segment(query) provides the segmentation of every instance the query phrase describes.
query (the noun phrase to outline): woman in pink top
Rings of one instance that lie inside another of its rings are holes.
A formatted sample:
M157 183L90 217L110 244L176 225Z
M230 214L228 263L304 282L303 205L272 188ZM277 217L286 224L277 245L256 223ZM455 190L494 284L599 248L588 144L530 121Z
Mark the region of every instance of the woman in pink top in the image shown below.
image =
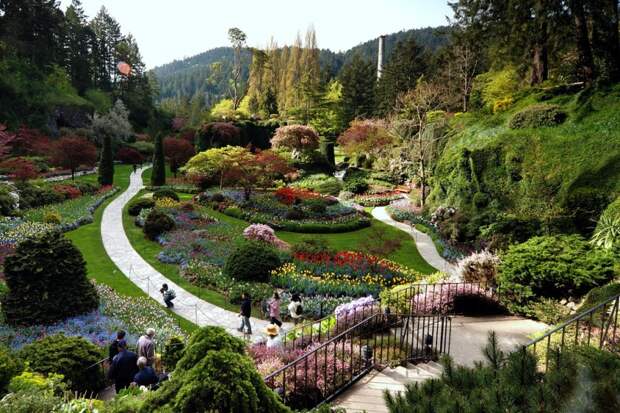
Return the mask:
M282 322L280 318L280 295L275 291L272 298L269 302L269 314L271 321L271 323L276 325L281 328Z

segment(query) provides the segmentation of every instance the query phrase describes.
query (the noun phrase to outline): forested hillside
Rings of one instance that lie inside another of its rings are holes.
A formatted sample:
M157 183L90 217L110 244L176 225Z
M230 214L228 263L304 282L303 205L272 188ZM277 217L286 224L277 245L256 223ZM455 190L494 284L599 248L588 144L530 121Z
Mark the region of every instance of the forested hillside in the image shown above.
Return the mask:
M204 106L210 107L229 93L229 82L232 71L233 51L232 47L218 47L194 56L179 60L157 67L153 71L160 84L159 100L172 99L199 99ZM344 52L336 52L326 49L319 49L319 60L325 77L335 77L339 75L343 65L350 62L354 55L358 54L365 60L376 62L378 45L378 38L367 41ZM424 28L397 32L386 36L386 50L385 59L389 58L398 42L413 38L420 45L434 51L447 43L446 28ZM243 52L242 67L242 74L244 81L248 79L252 58L252 53L249 49Z

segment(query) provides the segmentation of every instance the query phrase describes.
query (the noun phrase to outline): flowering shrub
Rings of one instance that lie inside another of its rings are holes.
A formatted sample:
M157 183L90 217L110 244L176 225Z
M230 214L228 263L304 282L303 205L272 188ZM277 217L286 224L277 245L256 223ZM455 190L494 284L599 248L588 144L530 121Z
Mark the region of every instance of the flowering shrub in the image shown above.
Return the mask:
M458 261L457 268L457 273L461 281L472 282L494 283L500 262L500 258L496 255L487 250L483 250L483 251L472 254Z
M277 248L282 249L286 249L288 246L288 244L278 238L275 234L274 230L267 225L261 224L252 224L243 231L243 235L246 239L265 242Z
M482 288L477 284L462 283L460 284L439 284L440 288L433 288L421 293L415 295L412 299L412 308L419 313L445 313L453 311L455 304L455 300L460 297L469 296L476 296L495 301L495 298L490 290Z
M23 241L23 240L41 235L54 229L54 225L48 224L49 223L26 221L22 218L0 217L0 244L5 245L15 245Z
M436 224L440 222L444 221L455 215L457 211L456 209L452 207L440 206L432 213L430 221L432 224Z
M53 186L53 190L58 193L62 194L66 199L74 199L79 197L82 196L82 192L77 188L73 186L69 185L66 185L58 184Z
M276 190L274 194L277 200L282 203L287 205L291 205L299 200L319 199L323 196L321 194L310 191L306 189L289 187L283 187Z
M359 204L366 207L373 207L389 205L393 201L398 200L402 198L402 194L398 192L387 192L389 193L369 194L359 195L354 198L354 201Z
M349 325L361 320L371 314L375 308L377 303L374 297L370 296L362 297L348 303L339 305L334 311L336 318L339 322L344 321Z
M171 198L165 197L163 198L156 199L155 204L156 207L162 209L172 209L176 208L180 206L180 202L177 201Z

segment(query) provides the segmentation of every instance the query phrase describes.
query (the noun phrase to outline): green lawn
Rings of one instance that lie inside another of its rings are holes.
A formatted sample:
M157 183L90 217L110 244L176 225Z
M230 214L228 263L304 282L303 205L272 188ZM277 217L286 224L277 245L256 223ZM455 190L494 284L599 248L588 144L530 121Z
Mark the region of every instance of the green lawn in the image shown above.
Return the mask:
M277 236L281 239L291 244L296 243L305 238L323 239L336 250L359 250L363 242L373 235L374 229L378 229L384 232L388 238L392 239L397 238L401 239L402 243L399 249L389 255L389 259L418 271L424 274L430 274L438 271L426 262L420 255L413 239L402 231L374 219L373 218L371 227L351 232L331 234L307 234L281 231L277 231ZM220 220L239 227L241 230L249 224L242 220L234 218L212 210L208 213Z
M95 211L93 223L81 227L65 235L72 240L82 253L86 262L88 276L99 283L107 285L115 289L118 293L129 296L147 296L144 292L127 278L116 266L107 255L103 246L100 232L100 228L103 211L111 201L114 197L105 202ZM133 167L126 165L115 165L114 185L120 188L119 194L126 190L129 184L129 176ZM185 331L191 332L196 328L195 324L171 312L169 313L174 316ZM97 175L77 177L76 180L92 180L96 183Z

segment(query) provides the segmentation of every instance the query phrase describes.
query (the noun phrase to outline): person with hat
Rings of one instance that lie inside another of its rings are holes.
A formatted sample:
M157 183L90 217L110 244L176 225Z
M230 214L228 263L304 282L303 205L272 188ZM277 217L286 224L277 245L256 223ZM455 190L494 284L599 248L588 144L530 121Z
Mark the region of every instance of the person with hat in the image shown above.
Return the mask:
M283 343L279 333L279 327L274 324L270 324L265 328L264 333L268 336L266 344L266 348L281 348L283 345Z

